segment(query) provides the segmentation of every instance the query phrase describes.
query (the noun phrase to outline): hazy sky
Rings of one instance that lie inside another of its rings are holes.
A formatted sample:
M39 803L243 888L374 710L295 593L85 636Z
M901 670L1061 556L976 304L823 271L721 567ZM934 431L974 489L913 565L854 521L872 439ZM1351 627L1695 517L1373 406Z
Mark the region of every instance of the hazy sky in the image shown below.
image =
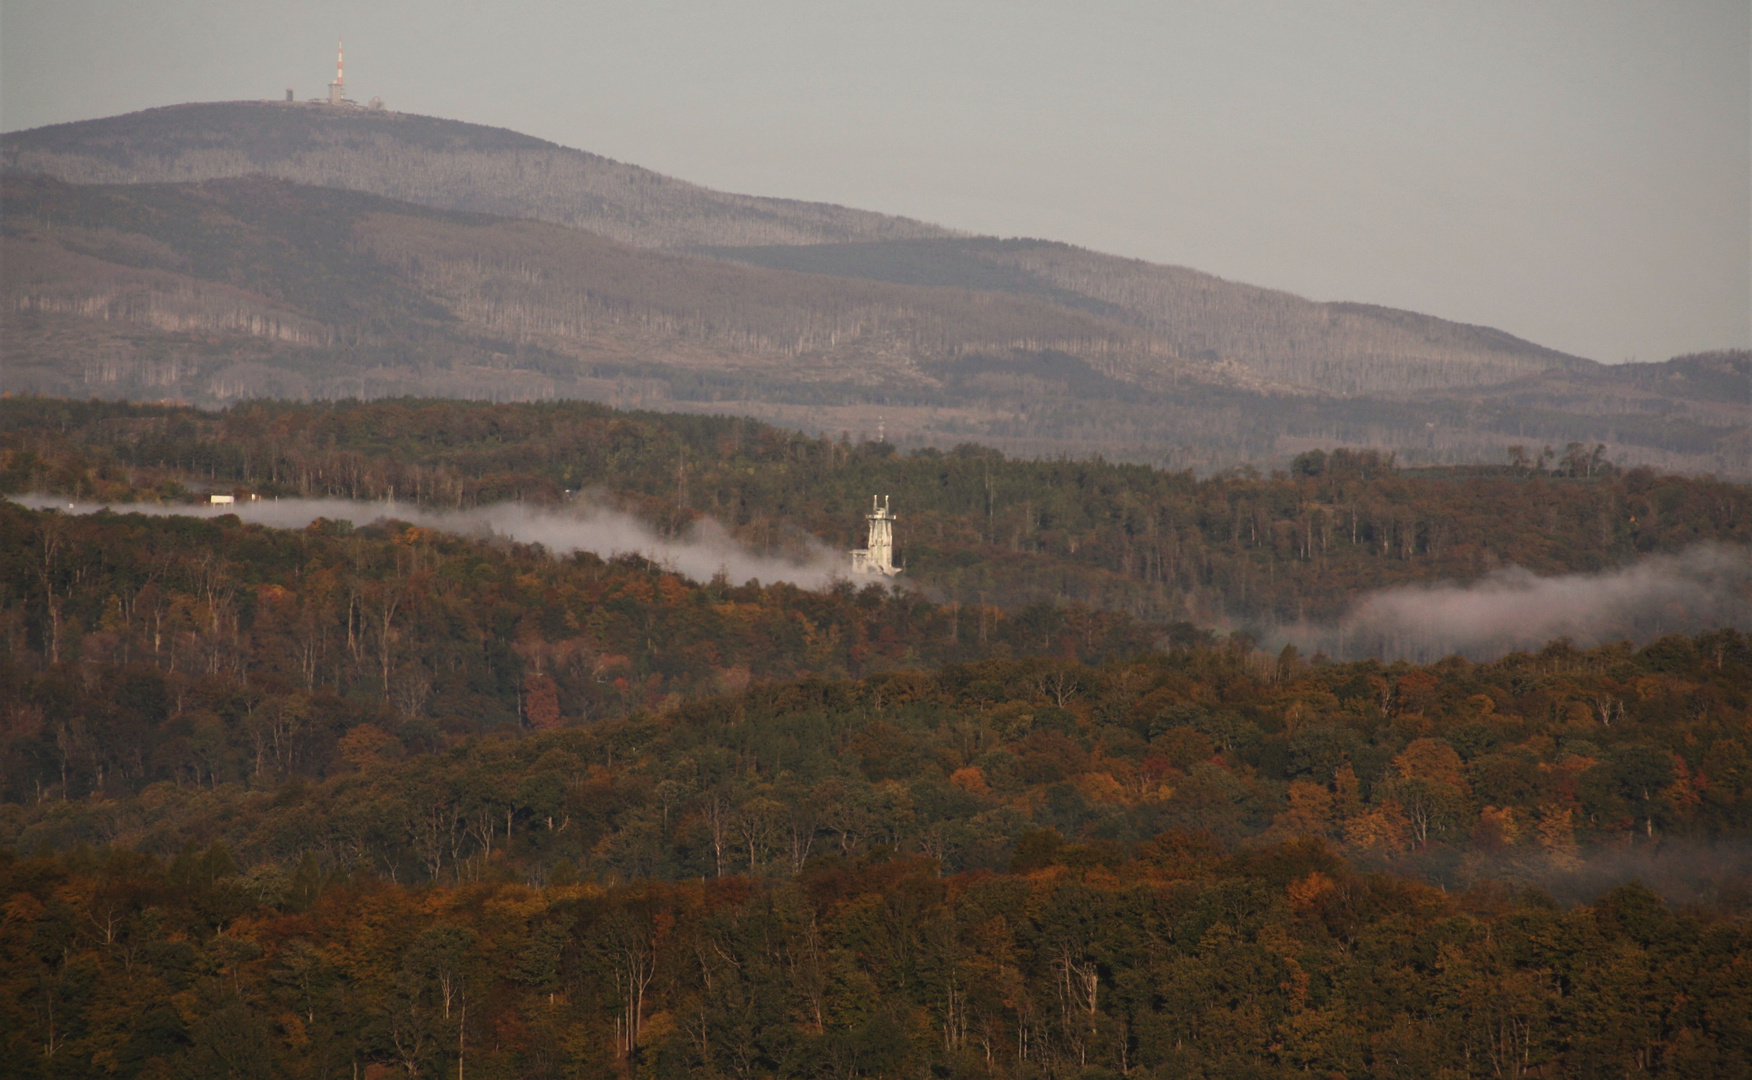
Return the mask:
M382 96L391 108L505 126L722 189L844 203L987 233L1048 237L1324 298L1379 302L1497 328L1606 362L1752 344L1752 8L1745 1L1467 0L1463 3L1255 2L929 2L554 3L321 0L0 0L0 125L9 130L187 101L318 95L332 76L334 38L345 35L352 96Z

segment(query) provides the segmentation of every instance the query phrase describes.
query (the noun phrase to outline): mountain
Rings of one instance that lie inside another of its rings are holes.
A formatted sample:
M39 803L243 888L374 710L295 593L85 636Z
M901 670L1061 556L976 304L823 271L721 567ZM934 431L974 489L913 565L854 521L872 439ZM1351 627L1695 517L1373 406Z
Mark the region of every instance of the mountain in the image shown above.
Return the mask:
M976 354L1024 348L1089 359L1063 361L1067 371L1102 372L1140 387L1181 376L1218 385L1258 383L1218 365L1175 358L1148 334L1094 313L1022 296L998 296L753 268L715 260L639 249L587 232L536 222L436 210L347 191L252 178L171 185L71 185L41 178L9 177L4 181L5 285L16 348L46 347L44 377L68 355L39 334L66 329L62 316L103 323L112 338L140 332L243 335L263 347L345 357L347 374L412 365L425 378L439 361L509 367L535 379L527 391L550 397L573 379L608 364L740 384L750 374L810 387L879 387L901 395L929 395L944 388L944 372Z
M1728 392L1745 360L1611 369L1494 331L1372 305L1330 304L1050 242L960 236L927 224L826 205L725 195L505 130L401 114L294 104L187 105L0 136L5 177L3 388L17 392L179 399L209 405L255 396L319 397L418 394L516 400L569 397L678 411L737 413L812 432L888 435L905 446L980 441L1020 455L1102 455L1184 469L1279 463L1310 449L1350 444L1398 451L1405 462L1501 461L1507 446L1605 442L1619 463L1752 475L1745 397Z
M1376 306L1315 303L1290 294L1239 284L1185 268L1156 265L1043 241L968 237L922 222L824 204L725 194L511 131L434 118L300 103L246 102L184 105L6 134L0 138L0 163L7 171L40 173L76 183L166 183L261 175L300 183L366 192L426 206L540 220L591 231L637 247L695 251L768 267L895 283L1027 295L1098 313L1147 331L1176 355L1238 363L1265 380L1343 394L1491 384L1581 361L1497 331Z
M704 245L819 243L954 235L950 230L906 219L831 205L719 193L647 170L500 128L394 112L275 102L183 104L95 120L61 124L0 135L0 166L10 172L36 172L79 183L165 183L260 175L313 185L362 191L433 207L543 220L596 232L633 245L664 248Z
M1268 380L1236 361L1187 356L1121 312L1019 286L1003 289L914 284L769 268L637 247L550 223L433 209L359 193L255 177L190 184L80 185L13 174L0 188L0 302L6 315L0 387L10 391L223 403L249 397L332 398L412 394L516 400L578 398L679 411L740 413L817 433L890 433L902 444L945 446L976 440L1024 455L1095 454L1199 470L1277 460L1327 444L1396 447L1411 461L1500 460L1506 445L1606 441L1621 461L1743 475L1749 452L1734 406L1684 400L1653 374L1634 393L1609 386L1608 370L1583 361L1517 382L1398 395L1337 396Z
M1589 362L1521 340L1504 332L1373 305L1313 302L1289 293L1234 283L1193 270L1126 259L1045 240L953 237L705 249L704 253L757 265L900 283L954 287L1035 296L1099 313L1150 332L1179 356L1238 362L1267 380L1344 395L1501 383L1552 369L1587 369Z

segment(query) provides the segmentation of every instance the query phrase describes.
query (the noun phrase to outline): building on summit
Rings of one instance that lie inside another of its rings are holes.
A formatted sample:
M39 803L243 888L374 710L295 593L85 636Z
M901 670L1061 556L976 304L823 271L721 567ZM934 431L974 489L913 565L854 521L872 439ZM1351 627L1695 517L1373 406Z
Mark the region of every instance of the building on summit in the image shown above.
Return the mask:
M360 108L359 104L347 96L344 80L344 42L338 39L336 77L328 86L327 97L312 99L312 103L334 107L349 108ZM384 105L380 97L374 97L364 107L373 110L384 110ZM294 98L293 91L288 88L286 98L287 103L293 102Z
M893 526L897 518L890 512L887 496L872 496L872 512L866 515L869 526L867 548L850 552L853 562L852 569L853 575L879 575L892 578L903 572L892 564L893 542Z

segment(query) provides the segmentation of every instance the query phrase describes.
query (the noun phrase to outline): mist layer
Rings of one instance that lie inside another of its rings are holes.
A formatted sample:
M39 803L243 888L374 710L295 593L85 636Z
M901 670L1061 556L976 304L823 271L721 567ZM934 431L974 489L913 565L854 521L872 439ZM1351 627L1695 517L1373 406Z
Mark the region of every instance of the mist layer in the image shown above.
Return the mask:
M1501 570L1473 583L1400 587L1367 594L1337 623L1281 627L1277 638L1306 652L1319 651L1340 659L1408 659L1422 664L1455 653L1480 662L1514 651L1535 649L1556 638L1569 638L1578 648L1625 640L1643 644L1668 633L1693 633L1726 627L1752 630L1752 551L1741 547L1705 543L1675 555L1650 555L1627 567L1596 573L1541 577L1519 567Z
M666 538L630 514L592 503L579 503L559 511L512 502L454 511L428 509L406 503L297 498L241 502L229 505L74 502L46 495L20 495L11 500L26 507L81 514L107 509L113 513L212 518L231 514L246 522L277 528L303 528L320 518L361 524L391 519L460 535L540 545L558 556L586 550L606 558L635 554L702 583L722 574L732 582L787 582L803 588L822 589L849 571L849 563L824 545L814 544L801 560L750 552L713 519L698 520L685 534Z

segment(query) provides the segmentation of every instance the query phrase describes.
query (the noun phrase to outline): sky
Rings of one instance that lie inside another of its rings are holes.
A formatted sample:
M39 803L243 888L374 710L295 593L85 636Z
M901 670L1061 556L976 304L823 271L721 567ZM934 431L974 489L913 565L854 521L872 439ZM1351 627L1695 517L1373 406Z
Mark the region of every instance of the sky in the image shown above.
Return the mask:
M279 0L0 0L0 129L13 130L190 101L319 96L332 76L335 38L345 36L350 95L383 98L390 108L506 127L724 190L824 201L904 215L978 233L1049 238L1324 299L1379 303L1487 326L1607 363L1752 344L1752 4L1693 0L1471 0L1458 4L1313 0L846 2L518 2L514 0Z

